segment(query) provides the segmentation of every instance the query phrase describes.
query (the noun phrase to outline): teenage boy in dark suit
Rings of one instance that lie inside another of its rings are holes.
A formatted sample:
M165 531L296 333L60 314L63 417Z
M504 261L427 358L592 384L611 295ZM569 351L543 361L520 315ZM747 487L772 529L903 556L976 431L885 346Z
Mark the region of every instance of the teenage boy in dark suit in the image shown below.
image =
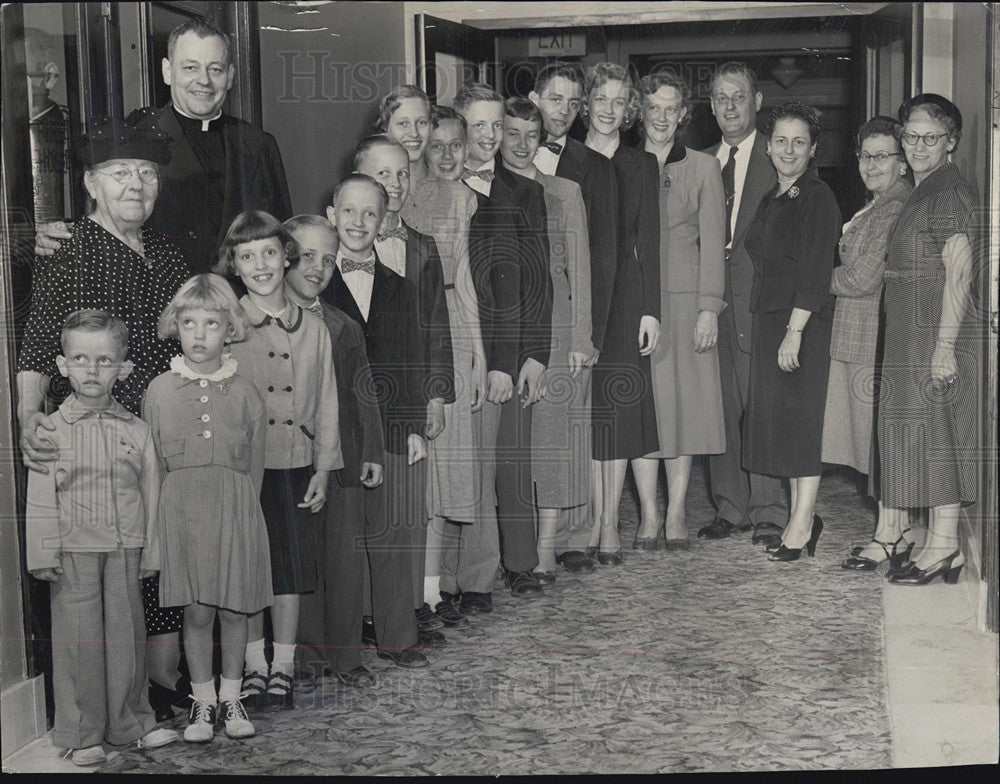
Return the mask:
M416 570L413 559L418 559L422 570L426 533L426 443L423 436L430 391L423 381L427 370L427 339L421 326L417 294L413 285L378 261L374 245L390 199L384 187L367 175L351 174L335 187L332 206L327 209L327 217L336 228L340 242L332 282L321 296L356 321L362 328L384 431L385 460L383 488L379 498L381 509L370 515L366 543L371 566L374 631L379 657L405 668L427 666L426 656L414 648L419 639L413 605L412 576Z
M544 593L533 570L538 563L535 537L531 464L531 405L543 396L542 373L548 363L551 339L552 285L549 273L549 256L544 195L541 185L508 171L496 155L504 116L504 99L487 85L473 84L461 89L453 104L465 122L468 144L468 170L462 180L477 193L479 207L470 226L470 263L480 309L480 322L487 359L488 374L483 445L487 453L495 432L495 482L501 555L505 584L514 596L526 598ZM442 594L463 591L462 559L468 556L463 548L454 565L446 552L443 559ZM476 562L485 565L485 559L476 558Z

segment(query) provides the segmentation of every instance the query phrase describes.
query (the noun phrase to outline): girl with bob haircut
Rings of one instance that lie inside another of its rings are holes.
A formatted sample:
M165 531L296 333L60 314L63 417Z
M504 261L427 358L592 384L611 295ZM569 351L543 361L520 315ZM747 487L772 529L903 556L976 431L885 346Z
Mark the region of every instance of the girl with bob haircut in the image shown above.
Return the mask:
M286 267L298 261L299 249L294 239L280 221L267 212L257 210L240 213L232 222L219 248L218 260L213 272L240 277L235 261L237 247L248 243L275 238L283 249L286 263Z
M162 607L183 607L183 634L193 699L183 740L193 743L210 743L219 718L229 738L246 738L256 734L242 701L242 674L250 617L273 603L267 530L259 500L264 470L266 428L264 403L252 382L237 373L237 363L226 349L229 341L247 337L247 318L228 282L212 273L195 276L184 283L160 316L158 331L162 338L176 337L183 352L172 359L169 370L151 381L143 405L143 418L149 423L156 451L164 472L157 515L161 564L158 601ZM218 616L222 651L220 689L216 691L212 660L213 626Z
M228 313L228 321L226 342L241 341L246 339L249 327L245 313L229 283L219 274L207 273L193 277L183 284L161 315L158 321L157 334L162 339L179 339L178 321L183 310L198 309Z

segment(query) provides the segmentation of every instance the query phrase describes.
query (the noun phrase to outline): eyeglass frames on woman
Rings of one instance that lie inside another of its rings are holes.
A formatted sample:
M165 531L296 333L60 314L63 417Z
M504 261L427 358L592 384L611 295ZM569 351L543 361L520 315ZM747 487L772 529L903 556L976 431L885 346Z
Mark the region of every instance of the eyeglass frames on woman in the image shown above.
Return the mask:
M922 135L910 132L911 133L903 133L901 137L903 142L910 146L915 146L918 140L922 140L927 147L934 147L940 139L949 136L949 133L934 134L930 133Z
M866 152L857 152L855 154L859 162L866 166L871 160L880 165L885 163L890 157L898 156L902 153L889 153L881 152L874 154L870 154Z
M148 184L152 184L158 181L159 175L155 168L149 167L144 167L138 170L125 167L120 167L110 171L104 170L97 170L97 173L112 177L120 184L127 184L131 179L133 175L137 175L141 182Z

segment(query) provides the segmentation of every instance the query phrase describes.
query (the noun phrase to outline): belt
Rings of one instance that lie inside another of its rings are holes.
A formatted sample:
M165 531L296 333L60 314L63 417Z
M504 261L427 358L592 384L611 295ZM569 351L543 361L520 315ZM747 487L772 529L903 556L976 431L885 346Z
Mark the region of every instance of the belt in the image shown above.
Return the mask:
M886 280L905 280L928 279L942 279L946 277L946 271L942 269L934 272L923 272L915 270L885 270L883 274Z
M443 286L444 290L453 290L455 287L455 283L450 283L452 284L444 284Z

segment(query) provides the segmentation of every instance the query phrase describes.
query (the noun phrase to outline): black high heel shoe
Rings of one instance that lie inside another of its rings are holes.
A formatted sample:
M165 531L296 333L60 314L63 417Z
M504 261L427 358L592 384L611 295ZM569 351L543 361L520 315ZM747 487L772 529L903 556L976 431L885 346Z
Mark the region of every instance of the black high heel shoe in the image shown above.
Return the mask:
M801 554L802 548L787 548L784 544L780 544L776 550L772 551L768 548L769 553L769 560L777 562L787 562L798 560ZM816 545L823 528L823 523L821 519L818 515L814 515L812 528L810 538L806 544L805 548L809 557L814 557Z
M957 584L964 564L964 560L959 549L925 569L921 569L914 564L908 571L895 574L890 580L891 583L901 585L926 585L940 575L946 584ZM961 559L960 563L954 565L955 559Z
M881 563L888 562L888 573L893 573L899 570L904 564L908 562L914 546L913 542L906 542L904 534L911 530L907 527L895 541L891 543L873 539L872 543L880 546L887 557L881 562L861 555L865 547L856 547L852 549L850 556L841 563L842 569L861 571L874 571ZM901 542L907 545L906 550L900 551L899 549Z

